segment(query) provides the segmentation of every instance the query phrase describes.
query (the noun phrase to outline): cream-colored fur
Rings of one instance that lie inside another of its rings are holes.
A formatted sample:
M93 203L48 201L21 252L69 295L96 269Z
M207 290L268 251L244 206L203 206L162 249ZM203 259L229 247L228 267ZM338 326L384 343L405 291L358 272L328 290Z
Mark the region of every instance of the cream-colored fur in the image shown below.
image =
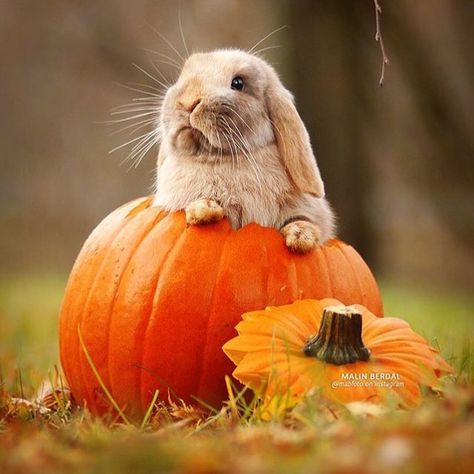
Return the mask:
M222 209L235 229L252 222L282 230L288 246L294 251L307 252L318 242L323 242L334 234L334 218L329 205L324 197L324 188L305 128L294 106L291 94L284 88L273 68L260 58L238 50L220 50L210 53L197 53L188 58L177 83L168 90L163 104L159 126L162 139L158 161L156 191L154 203L171 211L186 209L188 222L194 224L214 222ZM242 77L245 85L242 91L231 89L233 77ZM211 200L215 202L203 201L196 205L196 200Z

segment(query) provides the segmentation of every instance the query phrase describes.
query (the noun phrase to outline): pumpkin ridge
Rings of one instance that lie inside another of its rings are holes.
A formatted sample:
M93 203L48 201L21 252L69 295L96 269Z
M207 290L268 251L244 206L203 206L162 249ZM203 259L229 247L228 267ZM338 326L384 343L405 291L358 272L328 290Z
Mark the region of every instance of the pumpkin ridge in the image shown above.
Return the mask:
M294 280L294 290L295 294L292 298L293 301L298 299L299 298L298 291L297 270L297 266L295 261L294 258L291 258L290 261L288 268L289 279L291 280L293 276Z
M102 247L103 248L108 247L105 245L98 245L99 236L108 229L111 233L110 240L107 245L110 245L123 227L123 218L128 214L125 214L119 221L116 216L122 211L133 207L140 199L138 199L121 206L116 210L108 214L91 232L85 243L83 244L79 254L75 261L66 287L64 296L60 311L60 347L61 361L66 377L75 371L69 362L69 358L64 357L64 347L72 348L70 350L80 352L80 345L78 340L77 329L70 332L66 328L72 326L76 328L80 325L82 314L77 311L66 319L66 313L70 314L72 288L77 292L78 288L75 279L84 272L84 261L83 252L87 252L89 257L94 248ZM89 294L95 281L82 281L80 288L80 294ZM108 252L104 251L103 259ZM76 362L80 364L78 357ZM77 326L73 323L77 321ZM82 380L78 385L82 385ZM75 382L79 381L78 377Z
M137 214L148 209L153 206L151 205L153 198L152 196L148 196L147 198L143 198L143 200L127 213L126 218L132 217Z
M176 221L182 221L178 218L163 219L154 226L135 254L120 289L114 309L114 317L111 321L109 332L109 358L110 387L117 403L121 406L131 406L127 411L133 418L139 418L143 415L138 384L140 369L140 359L143 343L143 333L152 309L156 281L161 268L161 264L170 247L174 245L178 234L184 226L176 227ZM149 357L146 361L149 368L148 374L158 374L150 365L151 361ZM148 393L152 390L153 381L149 380Z
M145 353L147 346L148 332L156 310L156 304L155 304L160 281L164 273L163 269L164 269L170 256L177 247L178 243L185 237L185 232L181 232L174 244L167 252L161 263L161 269L158 275L153 293L153 303L149 317L146 323L144 332L143 333L143 342L140 360L138 386L137 384L140 395L140 402L142 411L145 407L146 403L146 395L144 392L144 387L143 372L147 370L144 366ZM160 379L159 382L165 382L168 389L172 392L173 390L165 380ZM170 213L167 218L171 215Z
M323 298L328 295L332 295L332 283L330 277L329 270L327 266L327 260L326 260L322 246L318 246L314 252L313 260L311 263L311 271L312 277L311 294L305 296L305 300L312 297L319 297ZM318 271L317 276L313 274L314 263L315 265L314 259L318 267ZM325 287L327 291L323 294L321 294L319 289L321 286Z
M124 219L123 224L109 243L106 251L97 271L94 275L92 285L91 285L85 302L78 321L78 328L81 332L85 315L89 305L100 274L108 258L116 240L122 233L138 215L138 214L132 216L128 219ZM85 357L83 349L79 343L78 348L79 353L78 356L80 371L80 378L83 389L83 396L85 395L92 400L94 399L93 394L90 393L91 391L85 375L85 367L90 367Z
M233 231L230 226L227 230L226 237L222 245L218 263L216 267L215 278L211 297L208 311L209 315L206 324L203 348L204 348L201 354L201 362L199 368L199 375L196 386L196 391L195 396L200 398L200 394L203 375L204 373L203 368L205 361L208 344L209 334L209 326L211 318L215 311L216 295L217 282L220 276L224 259L225 249L228 244L228 240Z
M322 260L324 261L324 265L320 266L323 267L327 269L329 268L328 264L328 260L327 256L324 251L323 247L319 246L317 250L320 252ZM327 278L328 284L329 294L333 295L334 293L334 286L332 280L331 274L329 271L327 272L328 280Z
M301 263L297 266L295 262L295 271L296 293L296 300L301 300L307 297L308 293L307 288L305 284L306 272L308 263L305 264L303 259ZM295 257L298 258L303 256L301 255L295 255L292 260L294 261ZM300 288L300 283L304 284Z
M104 350L106 354L106 364L105 362L106 371L104 383L108 383L108 387L113 395L110 373L109 361L110 357L110 332L115 306L117 299L117 294L119 293L123 278L129 266L140 247L158 223L163 219L163 215L161 209L158 209L159 211L150 226L137 243L135 247L130 254L128 259L120 275L119 281L117 282L117 286L112 303L108 312L106 335L106 344ZM147 211L149 208L149 199L140 204L140 206L147 205L144 209L140 209L134 208L131 212L137 212L128 216L132 217L139 214L143 211Z
M372 272L365 262L361 255L350 245L345 245L346 249L348 253L352 254L353 267L355 266L357 269L356 273L360 276L363 275L365 282L364 287L367 290L361 294L363 303L358 303L370 310L370 311L375 317L379 318L384 316L383 301L381 297L379 288ZM367 267L368 272L363 272L359 274L363 267ZM374 295L376 296L374 300ZM377 309L375 306L376 303Z
M120 274L116 284L112 302L110 307L113 308L119 291L122 279L129 264L138 249L143 241L153 228L157 219L163 214L159 208L155 208L158 212L150 226L140 237L125 263L123 270ZM114 397L110 380L109 357L108 349L109 343L111 320L113 316L111 309L105 313L107 319L106 323L107 331L104 333L107 347L104 351L106 355L104 366L104 373L101 374L102 380ZM120 231L110 244L104 259L97 273L97 277L102 273L103 267L107 262L110 257L110 252L115 247L115 243L122 233L128 229L132 220L137 219L144 216L147 209L141 209L137 212L132 214L128 213L125 217L125 221L124 225ZM90 303L89 297L81 317L81 324L83 324L87 314L86 311ZM86 394L94 398L93 392L91 396L90 383L86 388ZM81 366L83 375L84 375L84 354L82 354L82 362ZM143 203L134 208L131 212L140 207ZM98 382L93 376L94 383ZM91 292L94 293L94 285ZM90 367L87 362L85 366ZM96 370L100 370L98 366Z
M264 248L265 261L265 265L263 271L265 276L264 281L266 282L265 287L265 300L268 301L269 297L269 286L270 266L269 253L266 242L264 240L263 250Z
M336 247L337 249L342 255L356 282L358 287L359 293L357 300L358 301L364 301L365 297L365 296L362 291L362 287L361 282L359 278L358 272L356 272L347 255L346 254L345 249L343 245L337 245Z

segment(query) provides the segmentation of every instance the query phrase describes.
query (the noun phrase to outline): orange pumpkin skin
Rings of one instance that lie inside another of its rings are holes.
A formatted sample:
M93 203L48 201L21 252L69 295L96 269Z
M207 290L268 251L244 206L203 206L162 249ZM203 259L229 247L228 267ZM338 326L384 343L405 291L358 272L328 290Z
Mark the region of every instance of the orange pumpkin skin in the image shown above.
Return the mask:
M235 232L226 220L209 226L187 226L183 213L169 214L159 208L151 206L151 198L141 198L119 208L103 220L86 241L73 267L66 289L60 316L60 356L65 375L75 399L84 404L96 415L110 411L110 405L85 355L86 348L103 382L119 406L132 416L140 416L147 408L156 390L160 390L160 397L177 396L188 402L200 400L218 407L226 397L224 375L232 373L234 366L221 349L223 344L236 335L235 327L243 313L271 305L284 305L301 298L336 297L345 304L360 303L381 317L382 304L378 287L368 267L353 248L336 239L303 256L289 252L277 230L250 224Z

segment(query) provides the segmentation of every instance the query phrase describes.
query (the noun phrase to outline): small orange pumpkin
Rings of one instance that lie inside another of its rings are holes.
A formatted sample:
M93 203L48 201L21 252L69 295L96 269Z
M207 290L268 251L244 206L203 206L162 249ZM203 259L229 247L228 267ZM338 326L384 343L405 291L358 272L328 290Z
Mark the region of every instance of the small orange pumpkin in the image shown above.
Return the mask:
M378 287L368 267L353 248L335 239L305 256L289 252L277 230L250 224L235 232L226 220L209 226L187 226L182 212L171 214L151 205L151 198L142 198L125 205L110 214L90 235L78 256L68 281L60 317L60 352L63 369L75 399L86 404L96 414L110 410L110 403L91 367L91 360L103 383L118 405L129 414L143 414L157 389L165 400L169 393L191 403L195 397L216 406L226 399L224 376L232 372L233 366L222 351L222 345L235 335L235 326L244 312L270 305L281 305L303 297L319 298L333 296L348 304L357 302L367 306L378 315L382 315L382 304Z
M236 327L239 335L225 344L222 349L236 365L233 375L236 379L253 389L271 406L273 397L287 397L287 406L292 405L317 388L326 398L344 403L356 401L382 401L392 394L404 405L415 405L420 399L420 385L435 386L441 373L448 373L453 370L426 341L412 330L406 321L390 317L378 318L365 307L358 305L345 307L336 299L310 300L299 300L292 304L278 307L268 307L264 310L246 313Z

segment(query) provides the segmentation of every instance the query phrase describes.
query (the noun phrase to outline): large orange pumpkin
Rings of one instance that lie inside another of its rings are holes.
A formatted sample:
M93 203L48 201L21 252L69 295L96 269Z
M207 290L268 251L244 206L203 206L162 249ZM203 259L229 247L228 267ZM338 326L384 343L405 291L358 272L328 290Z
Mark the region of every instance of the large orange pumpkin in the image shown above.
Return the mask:
M60 351L63 368L74 397L98 415L110 410L110 404L93 369L97 370L101 380L118 405L131 415L139 415L146 409L157 389L163 399L170 394L191 402L197 398L209 404L218 405L226 398L224 375L232 373L233 365L221 349L223 344L236 335L235 328L243 313L271 305L288 304L299 298L336 297L345 304L361 303L378 315L382 315L382 305L378 287L368 267L353 248L335 239L307 255L296 255L287 250L281 236L276 230L251 224L235 232L226 220L209 226L187 226L183 213L169 214L151 204L151 198L142 198L125 205L110 214L93 232L85 243L75 263L67 285L60 318Z

